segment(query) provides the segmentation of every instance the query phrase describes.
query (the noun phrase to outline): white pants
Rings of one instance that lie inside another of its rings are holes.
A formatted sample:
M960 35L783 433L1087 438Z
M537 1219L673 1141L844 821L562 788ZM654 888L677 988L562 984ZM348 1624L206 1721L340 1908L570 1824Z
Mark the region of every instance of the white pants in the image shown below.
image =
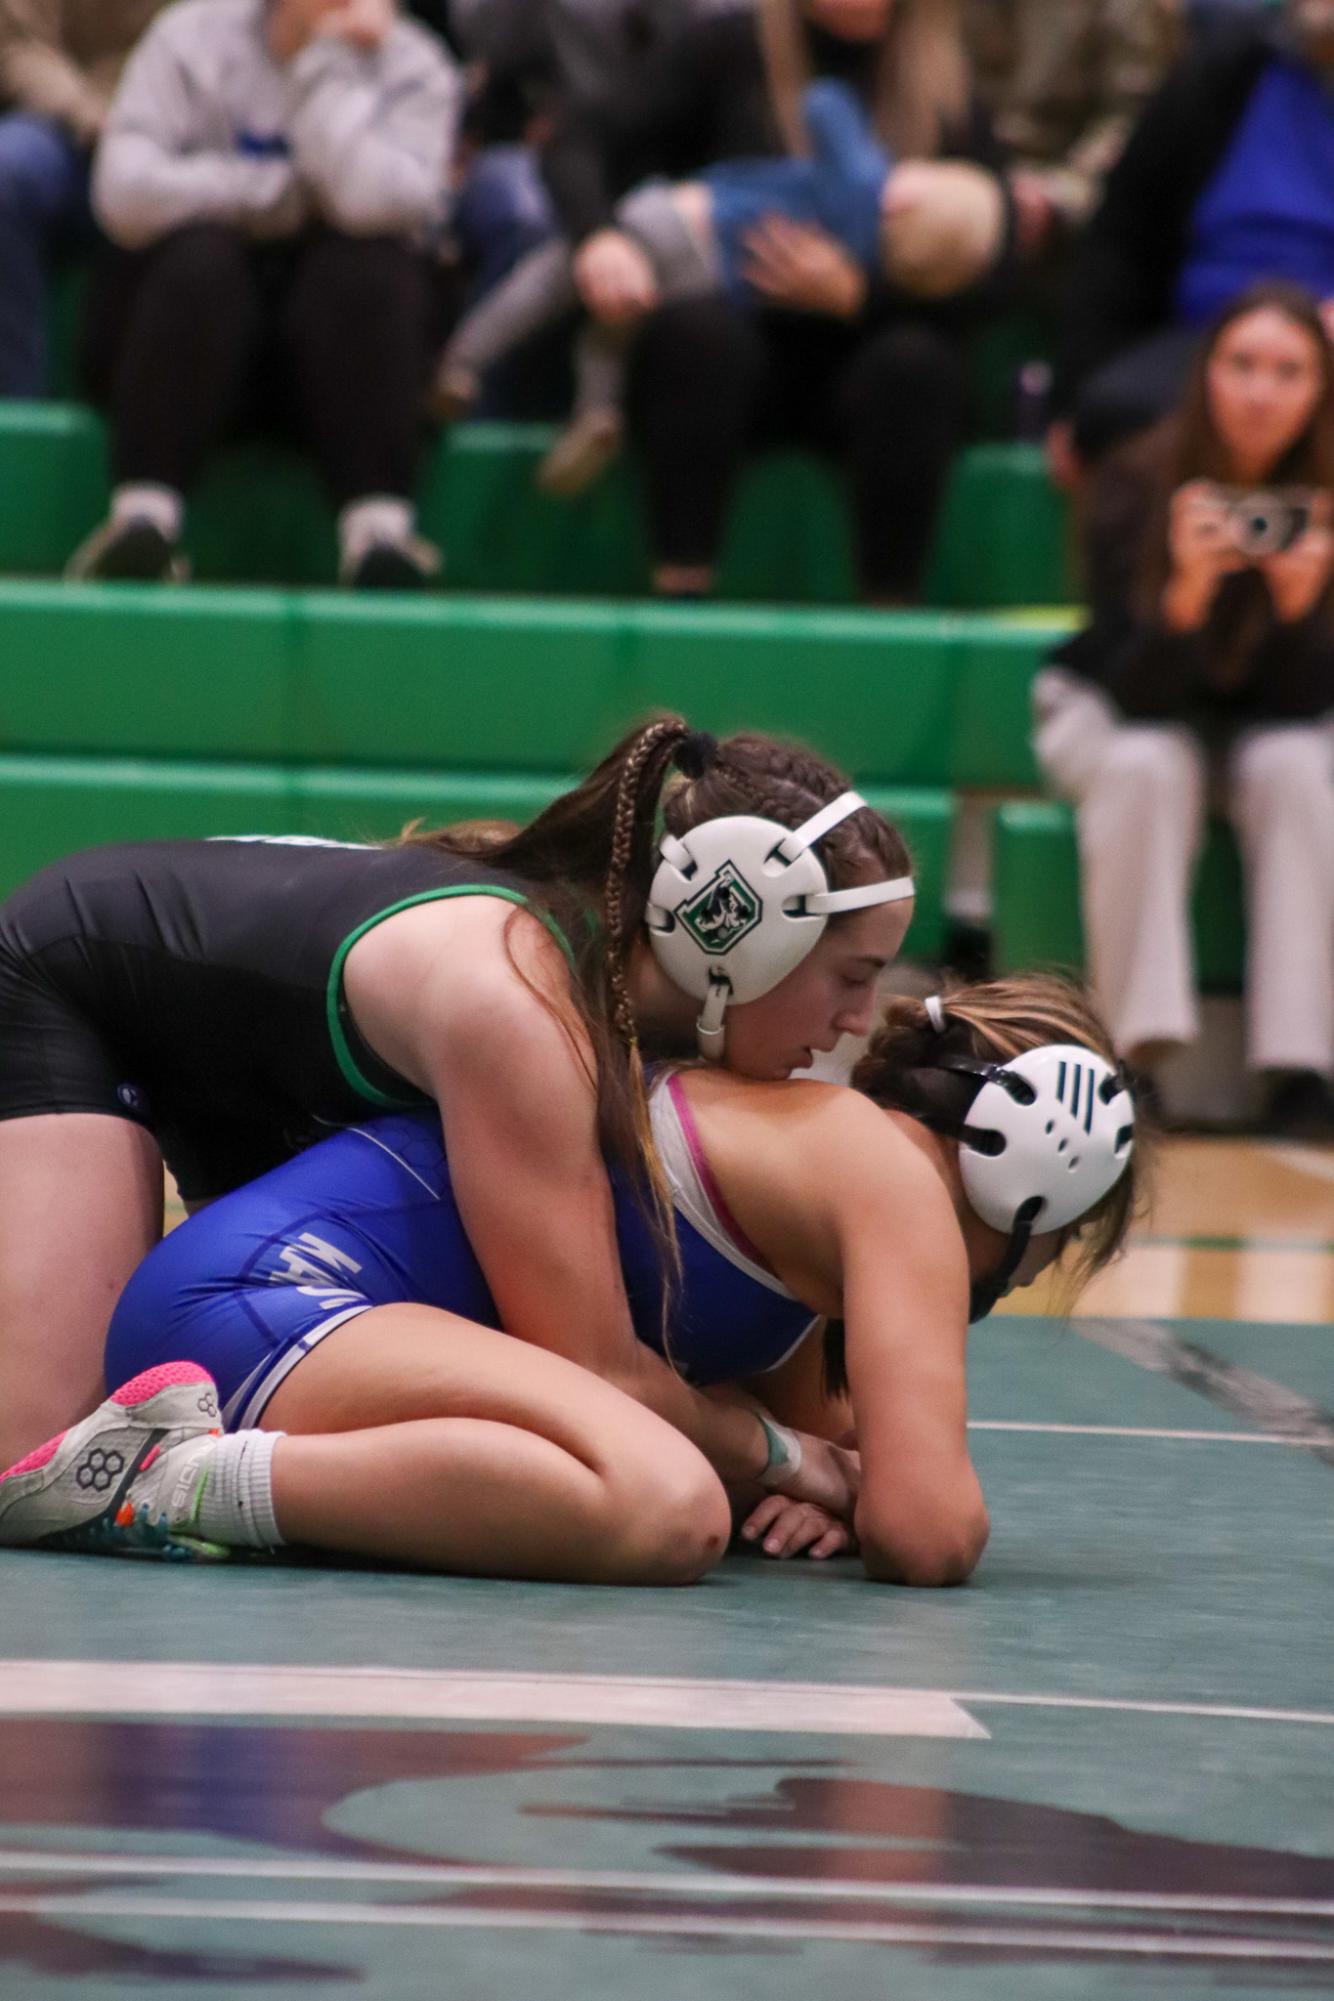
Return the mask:
M1334 714L1310 723L1256 727L1239 734L1214 764L1196 733L1186 726L1126 722L1102 691L1060 669L1046 669L1034 683L1037 759L1050 786L1076 806L1085 932L1092 979L1121 1053L1154 1043L1193 1041L1199 1028L1189 917L1189 893L1211 796L1227 814L1238 836L1245 876L1247 923L1246 1014L1248 1063L1255 1068L1334 1071Z

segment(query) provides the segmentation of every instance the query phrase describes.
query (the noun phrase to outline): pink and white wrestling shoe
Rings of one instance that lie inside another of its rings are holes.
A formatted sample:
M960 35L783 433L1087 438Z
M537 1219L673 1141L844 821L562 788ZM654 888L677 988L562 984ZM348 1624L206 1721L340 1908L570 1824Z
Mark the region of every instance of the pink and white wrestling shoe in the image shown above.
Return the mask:
M191 1561L224 1561L231 1552L190 1532L220 1422L216 1386L207 1372L194 1363L178 1362L147 1370L118 1389L94 1413L0 1474L0 1547L31 1547L78 1552L154 1556ZM183 1452L176 1449L193 1441L202 1449Z

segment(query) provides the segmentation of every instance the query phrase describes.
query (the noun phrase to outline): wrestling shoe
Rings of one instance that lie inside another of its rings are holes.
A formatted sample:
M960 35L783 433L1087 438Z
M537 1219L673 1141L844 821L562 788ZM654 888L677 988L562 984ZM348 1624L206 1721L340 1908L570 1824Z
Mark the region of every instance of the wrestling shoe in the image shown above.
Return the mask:
M55 1438L0 1475L0 1547L31 1547L87 1553L144 1555L195 1561L225 1561L231 1551L194 1535L192 1525L220 1429L217 1393L212 1378L194 1363L179 1362L148 1370L121 1387L85 1420Z

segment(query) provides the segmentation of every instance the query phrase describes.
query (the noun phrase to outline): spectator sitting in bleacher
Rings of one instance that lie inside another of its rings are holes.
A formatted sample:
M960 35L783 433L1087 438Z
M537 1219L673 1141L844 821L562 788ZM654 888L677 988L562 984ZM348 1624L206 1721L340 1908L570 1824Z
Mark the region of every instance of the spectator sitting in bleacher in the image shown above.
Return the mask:
M39 398L48 390L48 299L51 261L61 249L83 247L94 237L89 202L90 162L124 61L165 0L0 0L0 138L0 398Z
M181 0L155 23L128 66L95 164L94 199L99 218L116 245L93 283L86 362L92 392L109 406L114 493L110 518L71 560L73 577L160 579L185 573L180 548L186 499L208 455L243 423L274 422L312 448L338 514L341 578L356 587L420 587L439 560L416 535L413 503L422 392L429 368L436 269L427 246L441 221L460 92L456 67L425 28L397 18L392 0Z
M1227 309L1205 340L1179 410L1151 434L1107 457L1092 480L1086 521L1093 622L1060 649L1035 684L1036 753L1050 785L1076 804L1085 928L1092 973L1121 1055L1149 1071L1169 1048L1193 1041L1198 1029L1188 914L1190 882L1210 798L1224 806L1238 834L1247 886L1247 1063L1267 1078L1266 1127L1293 1136L1334 1137L1334 593L1334 353L1314 299L1293 286L1257 285Z
M1062 258L1096 206L1105 177L1121 154L1135 117L1169 69L1179 44L1178 0L991 0L964 0L962 23L978 89L990 110L997 134L1012 161L1007 174L1016 205L1018 250L1023 263L1045 276Z
M876 137L899 160L902 234L954 211L956 162L970 160L999 177L1000 155L972 93L953 0L762 0L758 15L735 7L690 21L633 97L567 106L546 153L546 168L574 254L574 275L582 305L604 326L623 329L642 321L630 362L629 427L643 461L655 587L663 595L698 596L711 587L733 485L746 456L758 446L800 442L833 457L851 488L860 587L871 602L905 602L918 594L945 477L963 424L964 327L997 293L1010 258L1009 202L984 271L955 297L926 300L876 278L824 227L773 217L747 234L743 277L766 304L755 312L720 291L663 306L649 259L614 217L617 197L655 173L683 181L715 162L803 153L802 92L815 76L841 79L868 110Z
M1182 60L1146 109L1113 173L1073 264L1057 390L1058 423L1050 440L1053 469L1067 482L1115 442L1161 418L1180 394L1202 327L1249 283L1279 277L1305 286L1325 303L1334 296L1334 0L1286 0L1266 14L1241 14L1234 32L1213 37Z
M802 156L721 162L686 183L648 182L617 205L615 223L649 258L658 297L665 303L724 292L745 306L764 303L749 278L751 234L777 218L796 224L815 223L849 253L869 285L883 276L907 294L942 297L965 288L993 263L1004 231L1004 201L996 175L969 163L936 163L936 176L952 175L952 199L945 214L922 215L897 201L903 178L871 130L866 110L846 84L827 78L807 86L802 104L807 150ZM457 416L472 405L485 372L517 344L564 316L578 304L573 252L563 240L535 251L455 330L436 376L441 414ZM579 376L574 421L547 463L546 485L576 491L620 443L624 368L624 341L594 321L579 341Z
M538 154L562 103L616 102L637 96L643 79L690 14L713 0L449 0L411 0L422 18L447 12L449 39L467 65L468 99L463 128L464 165L452 228L462 256L470 306L485 297L526 253L559 234L560 225ZM547 418L569 401L567 345L559 330L523 348L489 373L473 414Z
M501 281L520 258L558 233L558 222L539 162L539 148L560 93L565 46L561 29L570 7L594 16L593 54L604 48L610 61L617 46L616 23L608 18L606 0L466 0L411 0L412 12L439 27L464 66L465 96L451 234L458 252L464 305L475 304ZM511 358L488 378L476 413L483 417L545 418L560 408L569 388L565 341L555 337ZM610 0L611 7L627 12L634 0Z
M556 52L545 0L455 0L448 10L451 42L466 65L467 99L463 124L463 152L467 155L454 214L454 231L466 263L473 298L484 295L530 250L556 232L554 211L540 171L535 140L543 133L556 87Z

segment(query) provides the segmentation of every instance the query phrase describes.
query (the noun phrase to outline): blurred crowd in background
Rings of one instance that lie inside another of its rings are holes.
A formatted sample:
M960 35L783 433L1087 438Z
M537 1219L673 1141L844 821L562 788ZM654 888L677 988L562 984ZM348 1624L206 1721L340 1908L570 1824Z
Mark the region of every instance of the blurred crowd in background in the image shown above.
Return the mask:
M1249 885L1249 1051L1276 1130L1334 1133L1334 631L1329 618L1334 546L1334 0L418 0L0 0L0 398L48 394L52 286L62 265L86 265L78 381L107 415L113 482L111 513L70 562L74 578L178 578L188 497L210 455L240 430L273 430L312 453L336 511L342 576L353 587L421 588L440 564L418 533L412 498L428 424L542 416L558 426L540 477L553 494L578 494L627 446L640 470L656 593L687 600L710 594L738 471L756 451L794 444L830 459L844 480L861 595L873 607L919 602L944 482L968 428L973 344L1005 318L1031 332L1014 370L1010 433L1043 442L1052 477L1075 498L1091 617L1035 687L1035 747L1049 785L1076 806L1091 966L1125 1052L1146 1071L1195 1032L1186 896L1208 806L1233 817Z

